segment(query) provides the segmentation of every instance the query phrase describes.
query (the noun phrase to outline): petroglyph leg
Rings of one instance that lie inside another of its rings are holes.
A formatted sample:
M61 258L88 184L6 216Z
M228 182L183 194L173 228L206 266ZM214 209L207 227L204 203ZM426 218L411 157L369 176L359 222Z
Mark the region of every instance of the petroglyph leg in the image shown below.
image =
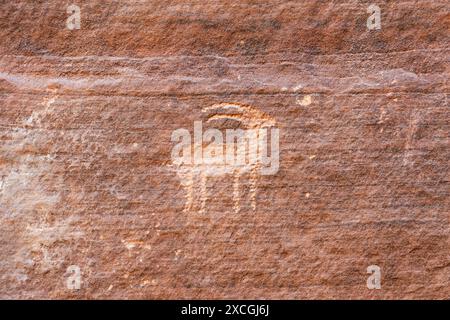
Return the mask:
M186 199L185 206L183 212L187 212L191 210L192 209L193 201L193 192L194 176L193 172L188 172L186 176L186 180L187 180L185 185L186 195Z
M240 196L239 189L240 185L239 181L240 175L238 172L234 172L233 191L233 204L234 212L237 213L240 211Z
M256 210L256 202L257 184L258 176L257 172L257 168L256 166L252 168L250 176L250 196L251 206L253 210Z
M200 179L201 181L201 189L200 198L201 204L200 213L203 214L205 213L206 203L208 197L207 192L207 187L206 185L207 181L207 177L205 173L201 173Z

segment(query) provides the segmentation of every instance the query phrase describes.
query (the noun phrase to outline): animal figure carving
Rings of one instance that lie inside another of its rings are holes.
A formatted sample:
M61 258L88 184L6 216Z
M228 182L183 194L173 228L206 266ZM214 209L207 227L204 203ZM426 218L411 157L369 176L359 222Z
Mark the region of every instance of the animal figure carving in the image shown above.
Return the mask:
M258 176L260 169L267 165L263 160L267 152L267 130L276 124L275 120L264 113L250 106L230 103L221 103L202 109L207 127L216 124L222 126L232 123L237 124L239 129L227 129L226 142L221 134L215 133L214 141L216 153L206 152L203 143L203 138L211 140L211 130L207 130L204 134L200 132L201 136L200 142L195 140L195 132L193 149L194 161L189 163L173 164L177 174L186 193L184 212L192 210L196 200L199 201L200 213L204 213L206 209L206 204L210 196L207 187L208 177L232 177L232 183L233 209L235 213L239 213L241 200L240 181L244 174L249 174L250 201L252 209L256 210L256 197ZM275 140L278 144L278 134ZM235 135L230 137L230 132Z

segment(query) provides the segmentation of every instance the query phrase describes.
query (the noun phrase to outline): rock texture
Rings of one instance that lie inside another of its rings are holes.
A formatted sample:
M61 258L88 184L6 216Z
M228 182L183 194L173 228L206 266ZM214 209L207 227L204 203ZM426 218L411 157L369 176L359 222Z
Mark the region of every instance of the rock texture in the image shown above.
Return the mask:
M366 23L370 1L276 1L111 1L74 1L81 9L81 29L70 30L66 27L68 1L1 1L0 11L0 298L45 298L121 298L212 298L359 299L450 298L449 200L450 116L448 101L450 5L447 0L410 1L375 1L381 9L381 30L368 30ZM171 163L171 133L180 127L192 131L194 121L204 119L206 108L223 103L247 105L274 122L280 131L280 168L276 175L242 176L237 189L232 175L191 181L192 196ZM379 265L382 277L380 290L371 290L366 287L368 265ZM68 266L80 266L81 288L73 291L66 286Z

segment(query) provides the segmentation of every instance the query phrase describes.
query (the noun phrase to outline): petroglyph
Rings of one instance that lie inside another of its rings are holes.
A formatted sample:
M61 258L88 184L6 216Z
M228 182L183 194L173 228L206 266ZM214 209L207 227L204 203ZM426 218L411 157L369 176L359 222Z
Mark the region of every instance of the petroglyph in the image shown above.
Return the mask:
M191 143L191 135L187 129L179 129L173 132L171 141L178 141L182 138L181 142L174 146L172 153L173 164L186 194L184 213L193 210L199 202L200 213L205 213L208 200L213 191L207 189L208 178L219 177L230 177L232 184L233 212L238 213L241 208L241 181L247 173L248 178L250 205L252 209L256 211L256 199L258 179L259 174L266 175L272 175L278 171L279 163L279 130L275 127L276 123L274 119L253 107L239 104L221 103L203 109L205 126L214 127L203 132L203 121L194 121L194 138L193 149ZM238 129L226 129L225 140L221 131L214 128L226 126L230 122L238 123ZM271 131L270 146L270 157L267 156L268 150L268 131ZM205 141L210 143L205 146Z

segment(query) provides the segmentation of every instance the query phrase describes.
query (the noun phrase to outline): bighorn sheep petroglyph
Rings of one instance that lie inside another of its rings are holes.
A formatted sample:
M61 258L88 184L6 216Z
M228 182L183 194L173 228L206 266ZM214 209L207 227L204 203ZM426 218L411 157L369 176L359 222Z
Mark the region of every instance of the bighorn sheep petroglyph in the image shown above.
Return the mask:
M203 132L203 121L194 121L194 143L192 148L190 132L186 129L175 130L172 134L172 141L181 141L172 149L172 161L177 173L186 192L185 212L193 209L194 197L200 198L200 213L204 213L208 198L207 181L208 177L233 176L233 208L236 213L240 211L240 179L245 173L249 173L250 196L252 209L256 210L256 195L258 174L269 175L274 174L278 171L279 163L279 132L275 120L264 113L248 105L221 103L203 109L205 124L210 128ZM219 123L222 128L229 122L238 122L238 128L226 129L225 142L222 132L213 125ZM270 155L268 158L268 133L270 129L271 135ZM205 147L204 142L210 143ZM195 184L200 180L200 185Z

